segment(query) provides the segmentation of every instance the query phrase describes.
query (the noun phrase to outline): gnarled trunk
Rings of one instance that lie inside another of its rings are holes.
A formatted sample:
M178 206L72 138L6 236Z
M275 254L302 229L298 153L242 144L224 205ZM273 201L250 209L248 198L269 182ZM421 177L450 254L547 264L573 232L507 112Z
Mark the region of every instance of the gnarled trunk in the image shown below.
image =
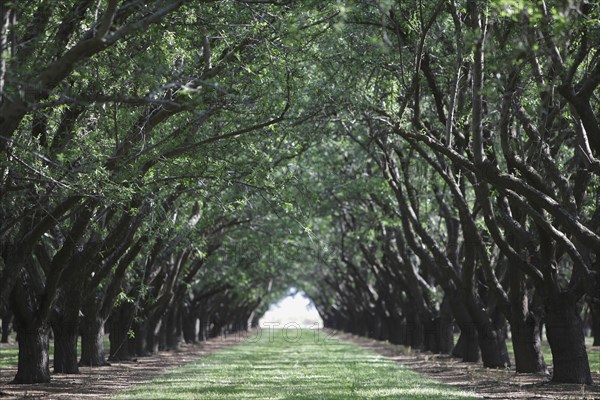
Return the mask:
M558 295L556 299L549 300L546 307L546 335L552 351L554 367L552 381L559 383L593 384L586 349L582 322L577 310L576 301L570 293L564 292Z

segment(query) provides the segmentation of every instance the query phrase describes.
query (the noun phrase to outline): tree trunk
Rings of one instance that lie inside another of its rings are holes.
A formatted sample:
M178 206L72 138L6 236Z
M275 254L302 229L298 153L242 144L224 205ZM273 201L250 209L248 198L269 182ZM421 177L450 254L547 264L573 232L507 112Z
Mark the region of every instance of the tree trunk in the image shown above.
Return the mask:
M17 330L19 339L18 344L18 364L17 373L12 383L22 384L45 383L50 382L49 358L48 354L49 350L49 329L47 324L43 323L26 324L21 321L17 325Z
M403 345L404 346L408 346L407 324L406 319L405 317L400 321L399 326L398 336L399 338L399 344Z
M196 343L197 334L197 325L198 317L195 311L189 306L184 306L182 309L183 318L182 319L182 324L183 336L186 343Z
M388 341L389 341L390 335L389 329L391 320L391 317L385 316L384 314L381 319L381 331L380 335L379 340Z
M484 367L489 368L505 368L511 365L506 344L506 327L504 326L498 328L490 327L478 333L480 351Z
M147 326L146 331L146 340L147 346L146 350L149 355L157 353L159 350L159 333L162 322L161 320L155 321L153 319L149 319L146 323Z
M416 349L422 349L424 344L424 332L423 325L419 316L417 312L412 312L408 314L407 323L407 343L411 348Z
M397 344L403 344L402 331L402 321L401 317L397 316L393 316L390 323L390 329L389 339L390 343Z
M433 353L450 354L454 347L452 327L452 318L447 316L440 316L424 323L425 343L424 350L429 351Z
M377 314L373 316L372 315L368 334L369 336L370 337L376 340L381 340L381 334L382 328L381 319Z
M453 317L451 313L450 306L445 296L440 308L439 327L438 333L439 335L439 352L442 354L451 354L453 350L454 346L454 321Z
M159 351L163 351L167 350L167 317L165 314L161 320L161 322L158 327L158 331L156 333L156 342L158 345L158 349Z
M176 316L176 330L177 342L178 340L177 346L182 342L184 341L183 336L183 315L180 308L178 306Z
M523 373L545 373L547 369L541 348L541 333L539 327L540 325L538 319L530 313L525 321L517 320L513 319L511 326L512 339L515 359L516 372Z
M460 332L459 337L452 353L454 357L462 358L463 361L468 362L480 362L480 353L477 330L475 328L472 324L467 324L462 326L459 323Z
M2 332L0 340L1 343L8 343L8 340L11 329L11 322L13 317L11 313L9 312L2 317L2 327L1 325Z
M155 354L165 349L161 343L161 331L164 332L164 322L162 318L154 316L147 319L146 325L147 323L146 334L147 350L148 354Z
M434 318L423 321L424 341L423 351L429 351L433 353L439 353L439 344L437 340L439 336L437 333L437 323L438 319Z
M460 331L459 337L455 346L452 352L452 356L463 359L466 362L479 362L480 358L480 353L477 330L475 325L472 321L471 317L464 302L457 293L446 293L446 298Z
M206 314L201 314L199 320L199 322L198 341L205 341L208 339L209 327L210 327L209 320L209 316Z
M517 373L545 373L547 369L541 348L541 340L540 321L530 309L529 301L524 274L515 268L509 268L511 313L511 330L516 369Z
M109 338L110 342L109 361L128 361L132 359L129 343L129 332L131 328L133 316L135 311L135 306L130 303L125 303L114 309L111 319Z
M94 314L84 317L81 327L81 333L82 339L81 346L82 354L81 352L80 366L99 366L110 365L106 362L103 339L104 341L104 325L105 321Z
M81 299L77 284L73 284L74 280L69 280L66 291L61 291L55 303L54 309L51 316L51 324L54 335L54 373L79 374L77 355L77 341L79 334L79 316Z
M148 325L149 326L148 322L145 318L137 322L134 322L134 328L133 326L135 336L133 346L133 354L141 357L150 356L148 341L149 331Z
M54 341L54 373L74 374L78 374L79 370L77 358L77 340L79 335L78 332L79 328L77 323L68 323L61 320L52 324L55 338Z
M585 344L582 322L577 311L576 300L567 291L558 295L556 299L549 300L546 306L546 335L552 351L554 367L552 381L558 383L593 384Z
M165 346L167 350L177 350L179 346L180 340L180 334L181 330L179 328L180 319L179 316L179 309L178 305L172 305L169 309L165 317L166 321L165 328Z

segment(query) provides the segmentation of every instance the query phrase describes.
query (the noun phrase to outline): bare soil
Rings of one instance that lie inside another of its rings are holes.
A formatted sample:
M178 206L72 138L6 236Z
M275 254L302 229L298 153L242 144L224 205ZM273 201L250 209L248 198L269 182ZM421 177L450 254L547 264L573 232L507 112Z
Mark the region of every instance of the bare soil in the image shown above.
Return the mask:
M9 383L14 377L16 373L16 368L8 368L0 370L0 399L42 399L46 400L55 399L97 399L108 398L116 392L124 390L143 383L166 373L170 370L192 362L201 357L240 342L240 337L236 335L230 335L226 337L219 337L197 344L182 344L178 350L161 352L152 356L139 358L135 361L129 362L113 362L110 366L94 367L80 367L80 374L52 374L50 384L38 384L18 385Z
M413 352L402 346L394 345L389 343L343 333L335 333L336 337L354 343L384 356L437 381L463 389L472 391L487 399L600 399L600 374L592 373L594 385L563 384L550 383L550 375L516 373L511 369L501 370L486 369L480 364L463 362L450 356Z

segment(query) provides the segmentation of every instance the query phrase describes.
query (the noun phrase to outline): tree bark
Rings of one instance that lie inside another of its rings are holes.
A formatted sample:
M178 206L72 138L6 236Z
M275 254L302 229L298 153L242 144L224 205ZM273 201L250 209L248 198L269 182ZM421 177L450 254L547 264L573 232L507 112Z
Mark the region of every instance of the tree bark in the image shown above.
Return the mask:
M541 348L541 336L539 320L531 312L525 320L513 321L511 325L511 331L515 360L516 372L523 373L545 373L547 369Z
M450 354L454 347L454 342L452 328L452 318L448 316L442 315L424 323L425 341L424 350L434 353L446 354Z
M49 326L45 323L39 323L35 322L30 324L19 322L17 325L17 330L19 341L18 364L17 373L12 383L24 384L45 383L50 382L49 358L48 354L49 350Z
M530 309L524 274L515 268L508 268L511 289L510 293L511 311L511 330L516 369L517 373L545 373L547 369L541 348L541 342L540 319Z
M175 304L168 308L169 309L165 317L166 321L165 328L165 346L167 350L177 350L181 341L181 331L180 326L181 322L179 310L179 306Z
M85 317L81 326L81 333L82 339L81 346L82 354L81 352L80 366L100 366L109 365L106 360L103 340L104 338L104 325L105 321L94 313L92 313Z
M408 314L407 325L407 341L409 346L414 349L422 349L424 345L424 331L423 324L417 312Z
M9 312L3 316L1 330L2 328L2 334L0 340L1 343L8 343L9 333L10 335L11 330L12 314Z
M452 352L452 356L459 358L466 362L480 362L480 353L477 330L475 328L472 324L463 325L459 324L460 332L456 345Z
M451 313L450 306L446 298L443 299L440 309L439 326L439 352L442 354L451 354L454 348L454 321L453 317Z
M61 290L59 295L55 303L53 311L51 315L51 324L54 335L54 373L79 374L77 354L77 340L79 336L79 316L81 300L78 282L76 279L68 279L65 284L65 291Z
M187 305L182 307L182 313L183 317L182 320L182 324L183 336L186 343L196 343L197 339L197 324L198 318L197 313L193 310L191 306Z
M210 329L209 315L203 313L200 315L199 322L198 341L205 341L208 339L209 327Z
M130 303L125 303L114 309L111 319L109 338L110 342L109 361L127 361L131 360L129 332L130 331L135 310L135 306Z
M433 319L424 321L423 324L424 338L424 342L423 351L429 351L433 353L439 353L438 330L439 327L437 326L438 318Z
M478 334L480 351L484 367L489 368L505 368L510 366L510 360L506 344L506 329L505 325L500 327L491 327L484 330Z
M449 306L460 330L459 338L452 352L452 356L463 359L466 362L479 362L480 358L480 353L477 330L475 325L472 320L465 304L457 293L446 293Z
M140 357L150 356L148 341L149 332L148 323L146 319L142 319L139 321L134 323L133 327L135 336L133 346L133 353Z
M390 330L389 339L390 343L397 344L403 344L402 336L401 332L402 328L401 326L402 324L402 320L399 316L395 316L391 318L390 325L389 332Z
M155 345L158 345L158 351L163 351L167 350L167 328L166 324L167 322L167 318L165 314L161 320L157 330L155 330L155 335L156 339Z
M146 334L147 354L149 355L157 353L159 350L159 333L160 327L162 323L161 320L157 322L152 319L146 320Z
M68 323L64 321L58 321L51 324L54 332L54 373L75 374L79 373L77 358L77 342L79 334L79 328L77 323Z
M575 298L567 292L561 292L556 299L550 300L546 306L546 335L552 351L554 367L552 381L558 383L592 384L592 380L586 348L582 322L577 310Z
M378 340L389 341L390 335L390 329L391 317L385 316L385 315L381 317L381 332Z

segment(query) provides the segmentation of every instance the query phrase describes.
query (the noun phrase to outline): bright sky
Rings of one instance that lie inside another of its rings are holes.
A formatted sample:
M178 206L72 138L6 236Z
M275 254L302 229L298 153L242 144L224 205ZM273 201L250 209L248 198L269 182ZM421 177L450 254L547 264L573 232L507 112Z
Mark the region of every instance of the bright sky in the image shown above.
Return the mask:
M323 325L322 320L312 302L302 291L297 291L293 288L288 291L288 296L273 304L259 321L260 327L265 327L264 323L280 323L274 328L283 328L286 323L296 323L302 327L314 327L318 323L321 328Z

